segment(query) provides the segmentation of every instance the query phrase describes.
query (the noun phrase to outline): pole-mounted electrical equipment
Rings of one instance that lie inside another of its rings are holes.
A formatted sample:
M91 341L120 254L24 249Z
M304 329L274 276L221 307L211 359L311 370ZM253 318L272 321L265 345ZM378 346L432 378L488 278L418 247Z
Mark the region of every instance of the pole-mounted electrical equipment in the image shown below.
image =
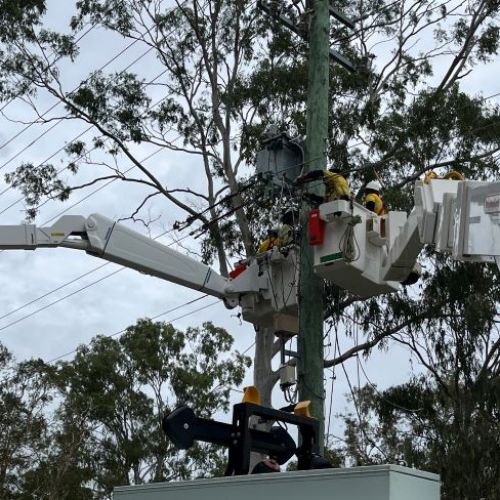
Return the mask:
M289 189L293 188L296 178L300 176L304 161L304 145L303 140L299 137L293 139L285 132L280 131L277 126L274 125L267 128L261 139L262 149L256 154L256 173L263 178L269 181L281 190L286 185Z

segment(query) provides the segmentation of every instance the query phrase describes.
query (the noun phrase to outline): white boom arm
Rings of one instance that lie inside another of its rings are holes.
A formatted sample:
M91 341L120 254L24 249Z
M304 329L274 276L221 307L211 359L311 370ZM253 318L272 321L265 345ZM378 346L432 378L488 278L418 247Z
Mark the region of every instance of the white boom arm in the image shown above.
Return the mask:
M415 207L408 216L405 212L391 211L385 216L380 217L358 204L340 200L323 204L320 208L320 217L326 224L323 244L315 247L315 270L321 276L361 297L367 297L398 290L401 282L405 281L414 267L419 254L425 244L432 244L438 252L450 253L456 261L500 262L500 182L459 181L434 179L427 183L418 180L415 185Z
M68 215L62 217L51 226L39 228L31 224L6 226L0 226L0 249L20 249L31 250L44 247L63 247L83 250L90 254L162 279L204 292L222 299L226 296L224 290L228 280L216 273L209 267L141 234L98 214L93 214L88 217Z
M32 250L45 247L63 247L82 250L89 254L136 270L222 299L228 308L241 306L243 319L260 326L295 333L297 326L297 270L296 253L294 247L283 253L276 250L249 261L242 272L233 279L226 279L207 266L125 226L99 214L93 214L88 217L69 215L61 217L52 226L40 228L33 224L11 225L0 225L0 249L17 249Z

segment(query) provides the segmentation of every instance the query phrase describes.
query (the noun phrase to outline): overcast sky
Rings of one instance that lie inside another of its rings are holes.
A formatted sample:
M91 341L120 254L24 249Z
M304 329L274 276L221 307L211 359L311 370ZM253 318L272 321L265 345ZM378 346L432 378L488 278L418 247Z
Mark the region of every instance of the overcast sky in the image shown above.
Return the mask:
M79 344L88 342L97 334L114 334L135 323L138 318L153 317L196 298L202 294L129 270L114 272L120 268L111 263L93 272L105 262L77 251L64 249L41 249L36 251L9 251L0 254L0 273L3 283L0 292L0 339L15 355L18 360L35 357L51 360L75 349ZM0 150L0 224L13 224L23 221L24 215L20 192L12 189L1 192L7 187L2 176L23 162L42 163L87 127L75 121L64 121L31 146L26 147L50 126L35 125ZM66 213L86 215L97 212L114 219L128 216L133 208L144 198L145 190L115 182L80 202L85 195L92 193L95 188L73 194L66 203L50 201L43 206L36 223L42 225L75 203L81 202ZM209 298L159 318L168 321L186 315L173 323L178 329L199 325L204 321L209 320L228 329L236 339L236 349L245 350L255 342L251 324L241 324L233 311L228 311L217 299ZM63 64L61 68L65 88L71 90L94 69L104 64L129 43L96 27L81 41L81 53L75 65ZM410 354L402 348L392 345L389 352L375 350L371 358L361 362L370 380L382 388L407 380L411 372ZM199 171L199 161L186 155L163 151L148 161L160 167L161 178L171 186L184 187L203 186L203 178ZM462 82L464 88L475 94L490 95L500 91L496 76L499 69L499 61L478 68ZM34 114L19 99L5 108L0 127L0 144L4 144L25 127L16 121L30 121ZM183 215L159 200L151 203L151 217L160 217L150 228L152 237L162 233ZM64 29L71 17L73 1L49 0L47 22L50 27ZM147 80L154 79L162 70L151 54L131 68ZM345 406L345 393L349 391L343 371L338 367L334 393L334 411L341 411ZM108 71L119 71L143 53L145 48L137 44L110 65ZM364 384L367 380L354 359L345 364L353 385ZM11 315L15 309L73 280L84 273L89 275ZM50 107L55 100L42 93L37 98L42 110ZM140 159L152 153L155 149L143 147L136 150ZM188 240L179 250L196 249L196 241ZM340 336L342 348L348 348L354 340ZM60 106L52 111L50 116L61 116L65 111ZM91 179L95 171L80 174L79 180ZM151 88L151 94L155 100L161 97L159 89ZM60 165L63 154L57 154L52 161ZM171 233L161 240L168 244L173 242ZM275 402L282 403L278 388ZM135 229L144 232L144 227L136 223ZM192 314L187 313L201 307L207 308ZM327 407L331 384L328 380ZM252 381L250 371L246 383ZM83 137L93 137L91 131ZM122 167L129 168L124 159ZM25 147L25 151L12 160Z

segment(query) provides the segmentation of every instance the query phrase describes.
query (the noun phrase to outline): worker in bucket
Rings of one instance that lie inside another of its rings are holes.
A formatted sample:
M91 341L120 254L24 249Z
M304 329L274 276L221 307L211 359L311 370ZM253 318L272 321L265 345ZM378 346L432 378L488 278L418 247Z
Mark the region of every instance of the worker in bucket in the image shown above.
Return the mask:
M351 198L351 192L347 177L342 171L334 167L333 167L325 171L321 170L313 170L296 179L296 184L301 185L316 180L322 179L325 186L325 194L324 198L321 197L312 193L307 193L307 198L317 205L326 202L334 201L340 199L349 201Z
M367 184L365 189L363 201L363 205L369 210L380 216L386 214L387 212L381 193L382 189L380 182L375 180L376 181L371 181Z
M330 168L325 172L323 180L326 188L325 201L334 201L338 199L347 200L347 201L351 199L351 192L349 184L345 174L337 168Z
M264 253L267 251L279 246L279 239L278 235L279 231L275 228L269 228L266 237L262 242L259 247L257 253L260 254Z
M436 179L441 180L450 180L461 181L465 180L464 175L457 171L451 170L442 176L440 176L434 171L432 170L425 173L424 178L424 183L429 184L432 180Z

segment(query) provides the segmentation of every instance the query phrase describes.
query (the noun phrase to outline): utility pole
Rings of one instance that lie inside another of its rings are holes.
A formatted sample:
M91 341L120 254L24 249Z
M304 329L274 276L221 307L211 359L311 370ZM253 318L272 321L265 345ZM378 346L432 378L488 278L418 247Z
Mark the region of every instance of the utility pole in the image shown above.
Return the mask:
M269 3L259 0L259 7L298 35L305 38L309 42L307 115L306 134L306 151L303 174L313 170L325 170L327 165L330 60L331 60L354 72L354 67L348 59L330 48L330 16L352 29L353 22L330 4L330 0L308 0L306 10L309 17L309 29L305 33L281 12L276 12ZM310 413L320 421L320 435L319 444L321 453L324 447L324 346L323 331L324 305L323 280L314 274L314 255L307 236L309 205L304 199L301 208L301 226L299 287L299 325L297 371L299 397L301 401L311 400ZM308 189L318 195L323 195L324 187L320 185Z
M300 400L311 400L311 415L319 419L321 423L321 434L320 447L324 447L324 391L323 387L324 367L324 350L323 327L324 308L322 279L314 274L313 265L314 257L312 248L308 242L307 230L309 207L307 202L303 200L301 211L301 228L302 226L299 280L299 326L298 347L298 386ZM325 170L327 163L328 120L329 110L329 70L330 64L329 43L330 18L329 13L329 0L310 0L308 4L310 11L309 40L306 150L304 174L312 170ZM323 195L322 191L314 194ZM319 185L317 191L323 188Z

